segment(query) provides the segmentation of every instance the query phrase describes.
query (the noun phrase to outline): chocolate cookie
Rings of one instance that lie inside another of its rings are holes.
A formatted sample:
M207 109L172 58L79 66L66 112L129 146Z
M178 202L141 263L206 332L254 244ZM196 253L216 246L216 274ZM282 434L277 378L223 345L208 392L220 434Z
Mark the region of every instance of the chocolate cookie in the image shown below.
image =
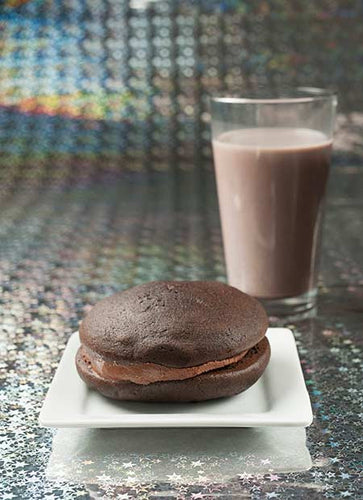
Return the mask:
M114 295L99 302L86 317L80 327L81 346L76 359L78 372L85 382L105 395L117 399L147 401L197 401L235 394L244 390L253 384L263 372L268 362L270 353L268 341L264 337L268 324L267 316L259 302L234 288L219 282L172 282L162 281L144 284Z
M187 379L164 382L157 382L146 385L125 381L118 381L105 379L92 369L91 363L87 357L83 356L81 350L78 351L76 361L79 374L89 387L96 389L103 395L114 399L125 400L163 402L191 402L207 400L234 395L244 391L253 385L260 377L264 371L270 358L270 346L266 336L255 346L249 350L247 354L240 362Z

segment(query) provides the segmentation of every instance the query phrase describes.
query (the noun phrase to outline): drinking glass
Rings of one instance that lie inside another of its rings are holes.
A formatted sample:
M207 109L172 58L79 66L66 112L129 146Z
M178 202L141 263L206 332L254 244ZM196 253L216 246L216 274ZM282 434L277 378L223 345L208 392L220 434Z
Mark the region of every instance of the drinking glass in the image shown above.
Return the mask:
M212 120L212 142L225 256L228 280L231 285L261 300L270 314L284 315L306 311L315 305L317 290L317 277L324 199L329 170L337 96L331 91L313 88L299 88L279 94L268 92L238 98L222 97L213 98L211 102Z

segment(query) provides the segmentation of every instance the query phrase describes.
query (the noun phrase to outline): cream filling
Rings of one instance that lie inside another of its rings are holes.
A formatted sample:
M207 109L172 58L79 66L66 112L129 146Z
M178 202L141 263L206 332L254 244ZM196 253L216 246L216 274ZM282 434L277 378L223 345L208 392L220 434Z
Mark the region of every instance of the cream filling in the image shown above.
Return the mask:
M98 355L84 346L81 346L81 355L90 362L93 370L100 376L105 379L115 382L120 381L127 381L142 385L146 385L157 382L185 380L213 370L219 369L235 363L241 360L249 350L244 351L237 355L222 360L212 361L196 366L182 368L168 367L152 363L137 363L125 364L109 361L105 361Z

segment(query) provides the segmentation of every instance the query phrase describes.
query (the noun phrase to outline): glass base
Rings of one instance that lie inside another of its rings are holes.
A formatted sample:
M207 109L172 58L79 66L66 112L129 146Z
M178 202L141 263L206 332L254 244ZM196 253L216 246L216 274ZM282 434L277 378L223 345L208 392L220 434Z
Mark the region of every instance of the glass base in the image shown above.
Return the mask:
M284 298L278 299L258 299L262 304L266 310L269 316L289 316L300 315L305 313L315 308L316 305L317 289L314 289L295 297Z

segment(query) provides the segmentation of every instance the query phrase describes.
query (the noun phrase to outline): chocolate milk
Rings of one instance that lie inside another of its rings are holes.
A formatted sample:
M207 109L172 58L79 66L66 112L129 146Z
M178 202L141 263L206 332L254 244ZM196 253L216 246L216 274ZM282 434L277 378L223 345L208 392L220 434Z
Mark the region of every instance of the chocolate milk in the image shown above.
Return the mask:
M331 143L324 134L316 130L292 128L257 128L239 130L223 133L213 141L214 158L228 279L230 284L251 295L261 298L280 298L296 296L308 291L314 287L315 263L319 237L319 228L323 201L329 170Z

